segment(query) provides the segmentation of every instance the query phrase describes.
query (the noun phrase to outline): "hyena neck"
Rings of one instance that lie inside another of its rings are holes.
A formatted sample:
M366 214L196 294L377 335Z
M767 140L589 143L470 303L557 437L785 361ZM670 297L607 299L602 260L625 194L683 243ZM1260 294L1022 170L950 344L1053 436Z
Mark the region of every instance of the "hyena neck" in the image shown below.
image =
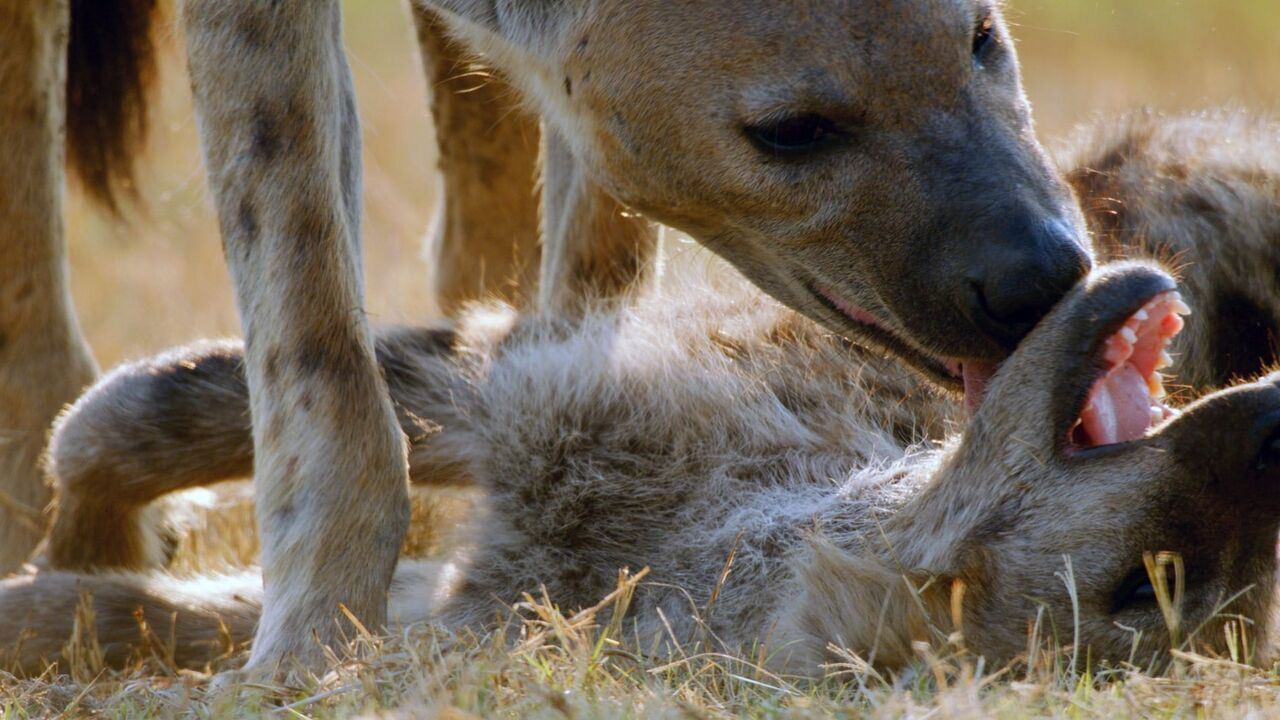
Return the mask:
M928 493L947 452L936 449L911 455L898 467L888 468L856 489L843 488L826 510L814 518L810 531L790 559L789 575L795 582L782 594L769 626L774 630L776 652L769 662L780 670L821 674L823 664L842 661L830 653L830 646L857 648L872 655L863 659L878 666L899 667L915 660L914 641L937 642L950 631L947 606L950 583L946 576L921 570L912 557L934 529L917 522L913 516L922 493ZM868 613L868 607L880 608L880 612Z

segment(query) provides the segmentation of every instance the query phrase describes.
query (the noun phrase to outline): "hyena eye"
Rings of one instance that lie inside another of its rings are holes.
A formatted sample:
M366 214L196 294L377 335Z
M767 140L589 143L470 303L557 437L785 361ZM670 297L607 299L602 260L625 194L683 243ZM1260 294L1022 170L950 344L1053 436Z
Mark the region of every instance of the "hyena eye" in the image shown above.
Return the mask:
M1127 610L1151 607L1157 605L1157 595L1148 571L1143 565L1130 571L1113 592L1111 610L1113 614ZM1174 578L1170 575L1167 579L1169 596L1174 597Z
M824 145L837 134L837 128L834 122L820 115L814 114L804 114L760 125L748 126L745 130L751 141L763 152L771 155L798 156L810 153Z
M996 32L994 18L986 17L977 23L972 42L972 53L977 63L982 64L993 49L999 42Z

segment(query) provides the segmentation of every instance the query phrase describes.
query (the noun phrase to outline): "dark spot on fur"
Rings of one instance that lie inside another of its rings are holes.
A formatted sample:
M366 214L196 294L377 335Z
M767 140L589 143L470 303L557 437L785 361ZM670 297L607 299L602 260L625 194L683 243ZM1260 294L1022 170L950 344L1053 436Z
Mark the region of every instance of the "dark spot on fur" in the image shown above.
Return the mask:
M1197 192L1190 191L1181 196L1181 204L1190 212L1220 227L1224 225L1218 206L1209 198Z
M239 34L241 43L249 49L258 50L266 49L275 43L278 34L284 26L268 13L252 12L235 13L239 21L236 25L235 30Z
M285 426L285 420L283 414L277 413L270 418L264 437L264 440L267 445L274 445L279 442L284 432Z
M337 208L327 208L304 204L290 208L289 227L289 240L292 244L293 259L300 276L307 275L301 271L337 251L333 246L342 242L341 222L336 215Z
M309 411L313 409L314 401L313 395L309 392L304 392L300 400L300 406L305 411Z
M1280 357L1280 325L1264 309L1246 297L1230 291L1221 291L1213 298L1211 317L1215 318L1210 338L1210 354L1214 385L1224 385L1236 378L1253 378Z
M280 362L279 353L276 349L269 352L265 362L264 371L264 378L268 384L274 384L278 382L279 376L279 366Z
M326 376L342 381L349 381L356 377L365 355L363 347L353 333L314 333L309 337L305 337L298 342L293 356L296 370L302 377Z
M286 471L288 475L292 476L296 474L300 460L298 456L291 456L286 463Z
M255 107L253 115L251 133L251 153L254 158L261 161L268 161L274 158L280 149L282 143L277 120L266 103L262 102Z
M582 52L586 50L589 45L589 36L583 36L577 46L577 51Z
M9 341L8 336L4 330L0 328L0 352L3 352L8 344Z
M19 287L15 295L15 300L18 304L24 302L30 299L34 292L34 284L29 280L25 280Z
M260 228L258 222L256 210L251 199L246 196L241 199L237 220L239 229L239 233L234 242L239 243L241 259L246 261L252 248L256 243Z
M564 87L566 94L571 97L573 93L573 85L572 81L570 77L566 76L564 79Z

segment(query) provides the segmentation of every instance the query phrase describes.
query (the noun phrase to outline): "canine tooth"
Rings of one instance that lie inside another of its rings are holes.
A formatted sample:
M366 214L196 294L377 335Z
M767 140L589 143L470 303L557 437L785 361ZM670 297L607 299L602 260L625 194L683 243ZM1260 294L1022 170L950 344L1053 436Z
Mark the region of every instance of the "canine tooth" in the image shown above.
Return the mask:
M1158 373L1153 373L1146 379L1147 387L1151 397L1156 400L1162 400L1168 395L1163 383L1165 379Z
M1156 370L1161 370L1172 366L1174 361L1168 350L1162 350L1158 357L1155 367Z
M1157 406L1153 406L1150 408L1151 416L1151 425L1157 425L1165 419L1165 412L1163 408Z
M1136 344L1138 337L1137 333L1131 328L1125 325L1120 332L1120 336L1131 345Z
M1188 315L1192 314L1192 309L1183 300L1180 295L1175 293L1170 302L1170 306L1173 312L1182 315Z

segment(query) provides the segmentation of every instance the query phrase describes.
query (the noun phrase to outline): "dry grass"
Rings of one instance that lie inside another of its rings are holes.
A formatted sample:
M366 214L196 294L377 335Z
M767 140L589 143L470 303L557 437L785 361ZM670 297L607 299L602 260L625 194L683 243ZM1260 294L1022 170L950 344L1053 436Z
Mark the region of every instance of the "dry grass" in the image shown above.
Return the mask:
M342 717L362 714L535 717L1024 717L1236 717L1280 714L1280 678L1228 662L1185 657L1161 678L1135 673L1100 682L1089 674L1072 674L1064 657L1047 653L1035 667L993 671L952 650L923 655L916 672L894 681L848 666L818 684L775 677L748 662L717 657L690 647L676 663L636 655L619 628L595 628L591 617L565 618L544 602L534 604L536 620L511 630L516 637L452 638L422 627L395 638L356 638L350 660L284 697L206 695L206 676L176 673L153 657L126 673L99 672L89 656L77 658L75 676L19 681L0 674L0 719L58 715L128 717L151 715ZM1009 0L1030 92L1043 135L1051 140L1086 118L1143 106L1172 110L1232 104L1272 112L1280 100L1280 20L1273 0ZM146 202L123 223L102 215L73 191L70 218L74 291L85 329L104 367L197 337L236 334L237 324L196 144L192 112L177 41L171 38L141 190ZM396 4L348 0L348 37L366 133L366 259L370 308L375 321L419 321L433 314L420 245L437 193L425 96L405 9ZM193 535L179 557L179 571L246 564L256 553L250 506L242 491L220 494L205 526ZM432 527L448 526L466 512L466 497L420 501L418 533L407 545L413 554L440 552Z
M486 637L449 635L430 626L416 626L389 638L359 634L341 659L334 656L327 675L296 680L291 687L220 683L217 675L176 671L167 664L163 644L125 673L102 672L89 644L75 651L69 676L22 680L0 678L0 718L97 715L117 717L156 716L338 718L342 717L683 718L945 717L950 718L1092 717L1121 718L1179 717L1216 718L1269 717L1280 712L1280 676L1228 660L1179 654L1172 666L1157 676L1126 668L1095 674L1083 660L1045 637L1033 664L991 669L964 651L962 638L919 649L920 661L906 673L892 677L878 674L852 654L830 665L824 679L811 680L775 675L755 660L730 657L689 644L675 657L646 654L619 619L644 573L621 573L616 591L596 606L568 615L546 598L526 598L519 608L526 619Z

